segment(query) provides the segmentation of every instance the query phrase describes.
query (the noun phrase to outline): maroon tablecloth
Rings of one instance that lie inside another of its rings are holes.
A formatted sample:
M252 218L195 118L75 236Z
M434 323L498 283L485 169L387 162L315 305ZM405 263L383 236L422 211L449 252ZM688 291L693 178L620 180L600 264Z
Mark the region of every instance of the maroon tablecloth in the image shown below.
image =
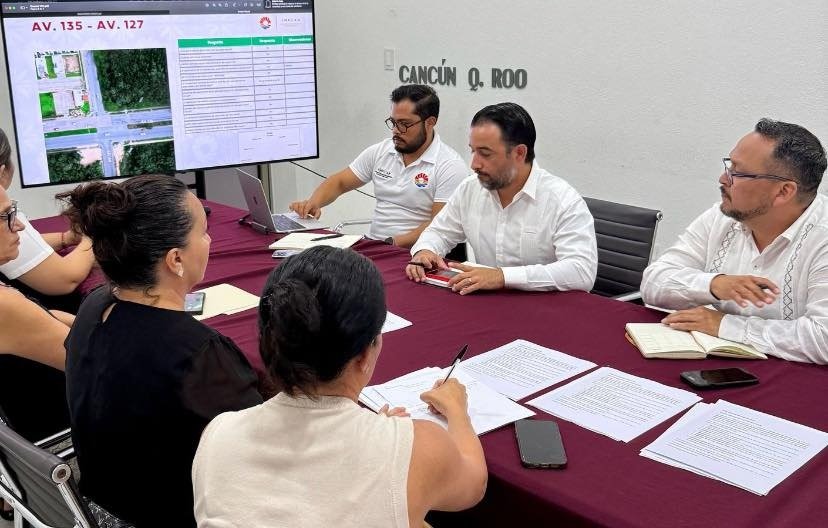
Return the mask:
M384 348L371 383L379 383L424 366L446 366L463 343L471 345L467 358L519 338L686 390L678 378L680 371L743 365L760 378L760 385L699 393L707 403L721 398L828 432L828 368L770 359L766 361L708 360L646 360L624 339L624 324L632 321L651 322L662 316L645 308L580 292L547 293L485 292L463 297L444 289L411 283L402 272L408 257L405 251L376 242L363 240L354 248L374 261L385 278L389 310L413 322L413 326L384 335ZM512 425L481 436L490 472L489 488L482 503L468 512L444 515L441 519L461 525L558 526L584 525L658 527L754 527L828 526L828 453L823 452L764 497L640 457L637 453L674 422L675 418L625 444L558 419L570 463L565 470L527 470L520 465ZM274 262L265 246L274 239L237 223L244 212L210 202L213 212L208 222L213 240L209 265L202 287L227 281L258 295ZM257 369L263 369L256 347L256 312L252 309L237 315L212 318L206 322L234 339ZM39 228L62 225L57 218L34 222Z

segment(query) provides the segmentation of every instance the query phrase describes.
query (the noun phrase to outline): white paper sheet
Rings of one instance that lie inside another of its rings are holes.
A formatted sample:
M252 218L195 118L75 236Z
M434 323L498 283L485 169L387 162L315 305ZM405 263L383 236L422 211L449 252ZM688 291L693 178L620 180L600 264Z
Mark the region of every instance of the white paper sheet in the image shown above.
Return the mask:
M625 373L608 367L603 367L527 403L556 416L617 440L628 442L660 423L701 400L696 394Z
M665 434L648 446L646 450L724 481L764 496L828 445L828 433L728 402L720 400L702 414L685 425Z
M700 416L706 413L713 404L699 402L692 407L662 434L656 442L668 434L676 431L685 426ZM675 467L696 473L703 476L720 480L716 477L707 473L660 455L656 453L649 451L649 445L640 451L641 456Z
M193 316L198 320L202 320L222 314L231 314L257 307L259 303L259 297L239 288L229 284L223 283L197 291L206 293L202 315Z
M420 394L431 389L437 379L441 379L448 373L448 369L427 368L390 381L384 384L366 387L359 400L375 410L387 403L392 407L399 406L405 407L413 419L425 419L447 427L447 422L442 416L429 412L427 406L420 398ZM466 386L468 401L468 409L473 429L480 435L515 421L535 414L532 410L515 403L475 379L458 366L451 375Z
M381 333L385 333L401 329L412 325L412 322L409 321L389 311L388 310L385 322L381 330Z
M523 340L516 340L507 344L464 361L460 365L477 379L496 391L514 400L518 400L564 380L594 368L596 364Z

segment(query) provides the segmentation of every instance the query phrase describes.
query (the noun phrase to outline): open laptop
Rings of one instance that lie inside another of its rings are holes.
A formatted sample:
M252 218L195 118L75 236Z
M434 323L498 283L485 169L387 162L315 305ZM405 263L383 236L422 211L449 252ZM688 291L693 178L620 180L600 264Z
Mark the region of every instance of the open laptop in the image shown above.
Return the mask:
M251 221L256 225L269 231L279 233L285 233L328 228L327 224L315 219L303 219L293 212L272 214L266 200L262 182L256 177L240 169L237 169L239 181L250 215Z

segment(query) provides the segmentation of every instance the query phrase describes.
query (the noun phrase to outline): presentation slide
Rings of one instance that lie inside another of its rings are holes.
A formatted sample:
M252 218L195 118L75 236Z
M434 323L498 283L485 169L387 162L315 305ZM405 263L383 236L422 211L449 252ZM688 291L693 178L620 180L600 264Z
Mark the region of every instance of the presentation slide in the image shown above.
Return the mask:
M318 157L318 148L313 7L312 1L275 1L209 2L204 0L132 1L2 2L3 29L23 187L159 172L169 172Z

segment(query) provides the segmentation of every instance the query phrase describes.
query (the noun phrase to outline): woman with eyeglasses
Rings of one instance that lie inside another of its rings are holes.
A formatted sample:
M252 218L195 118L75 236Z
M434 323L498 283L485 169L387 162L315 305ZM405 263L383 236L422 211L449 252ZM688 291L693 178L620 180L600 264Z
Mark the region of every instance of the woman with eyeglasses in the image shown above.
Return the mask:
M370 261L353 251L321 246L312 248L288 259L269 275L259 306L260 354L281 393L259 406L220 415L205 429L193 465L195 512L199 528L239 527L420 527L429 509L455 511L473 506L483 497L487 482L487 470L482 448L469 419L465 387L453 378L422 394L420 398L447 419L448 430L428 420L412 420L403 409L382 408L379 415L358 405L357 398L371 378L382 347L381 329L387 314L382 276Z
M15 289L0 281L0 354L9 354L30 359L61 370L64 370L65 354L63 343L68 333L72 318L70 314L60 313L59 315L63 322ZM20 242L20 233L26 228L18 216L16 203L9 199L5 190L0 186L0 266L18 258Z
M19 256L8 262L0 264L0 279L16 282L19 287L30 290L30 295L57 296L71 294L89 274L94 262L94 257L90 248L91 242L72 230L62 232L40 234L33 228L21 211L17 216L26 229L20 235ZM6 190L10 187L15 173L11 145L5 132L0 128L0 187ZM53 300L41 296L42 301L51 306ZM56 253L74 246L74 249L63 255Z
M91 182L57 196L69 205L65 212L74 227L92 240L94 254L109 283L86 295L66 342L66 381L73 440L81 472L80 489L85 496L118 517L140 528L166 526L181 528L195 526L190 468L202 430L220 412L243 409L261 403L257 376L234 342L184 312L185 295L203 279L211 243L204 207L180 180L164 175L144 175L119 183ZM137 455L140 460L135 471L125 469Z

